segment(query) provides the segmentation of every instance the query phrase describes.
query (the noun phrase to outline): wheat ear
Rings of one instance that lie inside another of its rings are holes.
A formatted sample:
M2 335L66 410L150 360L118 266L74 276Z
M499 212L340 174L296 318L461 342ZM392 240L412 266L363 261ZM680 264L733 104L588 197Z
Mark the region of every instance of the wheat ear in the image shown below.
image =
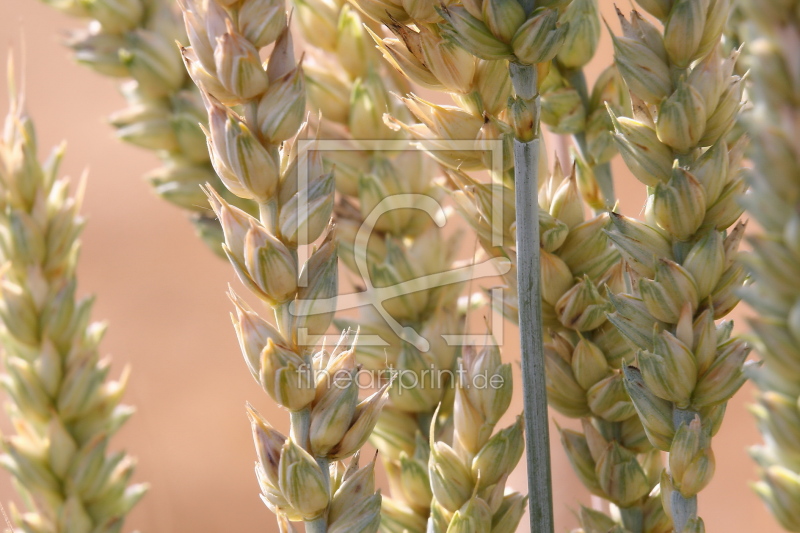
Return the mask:
M751 407L765 442L750 451L760 467L761 480L753 486L783 527L789 531L800 531L800 449L797 444L800 427L798 356L796 337L797 333L797 238L794 229L798 223L797 207L800 178L800 148L797 143L800 132L800 82L797 53L800 40L800 17L786 5L741 2L741 7L748 22L737 28L746 40L745 61L751 71L749 96L754 104L753 112L746 117L744 125L753 142L748 154L755 166L747 175L752 192L742 200L762 229L761 233L750 238L753 251L742 259L755 282L745 293L745 298L758 314L749 323L757 341L757 349L763 359L762 366L750 367L748 374L758 388L757 403Z
M526 508L527 496L506 490L506 480L524 453L523 421L521 416L510 426L495 432L495 427L510 404L512 388L510 363L502 364L497 347L487 347L479 351L466 347L459 362L459 369L453 413L453 431L452 444L431 436L428 470L433 498L427 531L442 533L449 531L480 531L511 532L516 530ZM487 376L500 386L479 388L477 380Z
M617 66L633 96L633 118L612 116L618 148L632 173L650 188L644 222L613 214L609 235L630 268L631 286L627 293L614 298L615 311L610 318L635 349L637 366L627 366L625 384L652 445L669 453L669 470L661 474L661 496L677 532L704 531L704 524L697 514L697 494L711 481L715 464L710 440L720 427L726 403L745 381L742 366L749 350L743 340L730 337L730 323L716 323L735 307L747 273L735 260L744 225L734 225L742 210L738 201L745 188L741 174L742 142L725 142L741 106L741 80L731 74L735 58L722 58L719 39L730 9L729 1L706 2L683 0L675 2L641 2L642 7L664 23L663 31L634 11L630 21L620 15L624 36L613 38Z
M562 444L578 477L590 491L618 507L622 527L631 532L665 533L671 526L662 509L659 497L651 495L661 469L659 456L646 439L644 429L624 388L623 361L631 359L633 352L613 325L607 321L607 314L612 308L610 296L624 290L623 266L619 255L605 235L610 226L610 216L606 212L585 221L574 168L572 175L564 179L557 161L554 171L539 194L540 209L546 210L539 220L546 221L542 233L543 246L541 263L545 325L550 331L545 347L548 399L551 406L566 416L582 419L583 432L560 428ZM584 508L579 515L584 531L591 531L614 520Z
M254 0L223 4L212 0L205 2L186 2L182 5L191 47L184 50L187 69L203 91L209 116L208 141L213 165L226 187L237 196L253 200L259 204L259 219L238 210L208 188L210 201L221 222L225 236L224 249L242 282L274 312L274 326L257 315L242 299L231 293L237 312L234 323L249 369L268 394L291 413L291 435L286 439L251 408L250 413L259 460L256 469L265 503L283 520L306 522L306 531L378 531L381 495L375 492L371 464L359 470L356 461L351 462L352 473L339 479L329 464L355 454L369 436L387 397L386 386L359 402L353 335L345 333L332 351L311 349L332 323L338 286L337 255L333 229L328 229L333 206L333 175L323 171L320 151L303 145L302 123L305 113L305 80L302 66L295 61L284 1ZM321 245L314 249L301 270L298 264L298 247L315 241L326 233ZM274 45L265 69L257 53L268 45Z
M80 194L71 195L68 179L57 177L63 148L57 149L45 164L39 163L34 126L23 110L21 101L13 98L0 145L0 248L4 265L0 279L0 342L5 373L0 379L10 398L9 411L16 433L3 438L1 463L11 474L27 509L24 513L12 508L11 517L19 531L30 533L57 532L120 532L126 515L148 490L145 484L130 484L136 461L123 451L108 453L109 440L134 412L132 407L121 404L129 373L127 368L118 381L107 380L111 361L99 358L99 347L106 325L90 322L92 298L76 299L76 265L84 221L80 214Z
M257 206L228 192L219 180L210 164L205 138L198 124L205 122L205 111L200 95L186 73L174 44L176 40L185 42L186 36L173 2L165 0L42 0L47 4L71 16L90 21L86 28L71 32L65 44L73 50L76 61L102 75L121 80L120 88L129 106L109 116L109 121L121 140L156 153L164 165L144 176L160 197L187 212L198 234L217 255L224 256L218 244L222 239L221 230L213 215L207 208L207 202L200 186L208 183L229 202L252 214L257 213Z
M581 482L592 492L618 506L625 528L631 531L664 532L672 528L664 513L658 495L650 496L661 470L661 463L649 442L623 385L622 362L633 357L633 351L605 316L612 308L608 295L622 292L625 286L620 255L612 246L606 234L610 226L610 216L606 213L586 219L574 169L570 176L565 177L558 160L539 193L543 325L547 333L545 344L546 387L550 406L566 416L583 419L584 432L561 430L561 440ZM463 211L486 243L490 242L493 223L489 187L469 180L466 175L453 173L462 184L459 194ZM585 508L580 515L585 531L591 531L614 520ZM494 248L495 253L514 258L512 248ZM507 316L514 316L516 309L513 300L506 302ZM512 271L506 278L511 286L516 287ZM512 196L514 192L505 192L504 197Z

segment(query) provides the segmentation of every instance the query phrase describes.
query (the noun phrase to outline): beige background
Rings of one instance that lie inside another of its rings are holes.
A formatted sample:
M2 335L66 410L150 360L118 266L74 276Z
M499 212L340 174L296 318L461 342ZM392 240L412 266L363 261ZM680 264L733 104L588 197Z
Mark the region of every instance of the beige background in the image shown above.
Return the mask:
M79 270L81 294L97 293L94 317L111 321L103 349L113 356L115 373L128 363L135 369L126 400L139 410L115 440L117 446L124 446L140 460L136 480L152 483L152 490L129 519L126 531L215 533L234 529L240 533L277 531L272 516L259 500L253 470L254 453L243 403L249 399L283 430L287 424L287 415L275 409L249 376L242 361L228 315L230 306L223 292L233 275L229 266L207 252L180 213L154 196L140 177L158 163L153 155L115 140L103 118L124 104L113 83L73 63L59 41L65 29L76 23L35 0L1 0L0 5L0 53L13 46L18 56L23 53L28 108L37 125L43 151L64 139L69 140L64 172L76 177L88 166L90 175L84 211L89 218ZM718 474L700 498L701 513L710 532L778 532L777 526L746 484L757 477L744 449L760 439L745 406L752 399L752 390L747 386L730 404L725 424L715 441ZM591 502L567 463L556 436L552 443L558 532L575 526L572 509ZM644 187L626 176L617 183L625 213L638 214ZM0 473L0 503L16 499L6 473ZM515 332L507 328L505 358L518 359ZM604 46L596 61L599 66L610 61L610 47L604 36ZM510 482L519 490L525 490L524 466ZM607 18L614 19L610 0L600 0ZM6 91L4 75L0 103L5 114ZM617 176L623 176L623 167L617 162Z

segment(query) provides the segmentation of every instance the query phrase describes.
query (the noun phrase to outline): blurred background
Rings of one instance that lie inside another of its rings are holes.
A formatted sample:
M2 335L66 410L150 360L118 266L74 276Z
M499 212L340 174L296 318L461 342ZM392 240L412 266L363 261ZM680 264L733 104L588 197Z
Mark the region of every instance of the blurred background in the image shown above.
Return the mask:
M3 53L13 49L23 79L28 111L37 125L41 156L62 140L67 140L67 155L61 172L76 178L88 167L89 179L83 213L88 217L79 269L80 294L96 293L95 319L111 322L102 349L113 358L113 375L132 364L133 373L126 399L139 410L113 441L139 459L136 480L151 483L151 490L127 521L126 531L214 533L234 529L239 533L277 532L273 517L259 499L253 468L255 455L243 404L249 400L281 430L288 428L288 414L277 409L251 378L242 360L228 314L232 310L224 291L234 277L230 266L207 251L181 213L153 195L141 176L159 164L153 155L117 141L104 118L125 104L113 82L75 64L61 43L66 30L77 23L36 0L3 0L0 4L0 32ZM723 427L713 442L718 467L713 482L700 496L700 513L709 532L734 531L780 532L779 528L747 484L757 477L745 448L761 440L746 406L754 395L747 384L729 404ZM573 512L580 504L591 505L591 499L574 476L551 424L556 530L562 533L577 525ZM645 187L628 175L618 158L613 165L623 214L640 215ZM591 81L612 58L609 38L605 35L599 53L587 73ZM520 360L515 328L505 328L503 357L508 361ZM0 502L17 501L8 473L0 470ZM526 488L524 460L508 483L520 492ZM521 388L518 381L508 422L521 410ZM599 0L605 18L617 24L611 0ZM0 87L0 108L5 116L7 97L5 74ZM743 332L747 308L733 314ZM553 415L563 427L576 427L575 422ZM10 431L8 419L1 417L0 429ZM524 518L519 531L529 531ZM551 141L548 148L554 151L559 143Z

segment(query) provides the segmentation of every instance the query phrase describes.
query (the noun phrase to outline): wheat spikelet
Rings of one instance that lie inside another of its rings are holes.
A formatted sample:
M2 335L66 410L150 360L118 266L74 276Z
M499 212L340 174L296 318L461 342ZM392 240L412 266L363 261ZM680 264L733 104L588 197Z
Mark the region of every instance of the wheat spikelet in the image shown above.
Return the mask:
M515 531L526 508L526 497L506 489L506 480L521 458L524 450L523 425L521 416L511 426L495 432L495 427L510 405L512 388L510 363L502 364L498 347L487 347L479 351L466 347L459 362L460 369L454 405L452 444L431 438L431 451L429 461L429 473L433 498L428 531ZM487 378L498 385L493 387L479 387L479 380Z

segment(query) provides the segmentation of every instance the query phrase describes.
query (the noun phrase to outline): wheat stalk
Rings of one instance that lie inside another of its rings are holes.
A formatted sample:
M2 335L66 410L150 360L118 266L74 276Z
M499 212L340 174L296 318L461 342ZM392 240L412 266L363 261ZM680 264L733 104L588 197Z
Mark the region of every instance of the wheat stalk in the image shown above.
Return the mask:
M627 263L631 282L627 292L612 299L616 310L609 318L635 349L638 367L625 367L625 384L652 446L669 452L669 471L661 474L660 488L665 508L671 516L676 532L704 531L703 520L697 516L697 495L713 477L715 463L710 441L720 425L726 403L744 382L742 366L749 350L743 340L730 337L730 323L715 323L734 308L747 275L735 259L745 225L734 225L742 210L737 203L744 189L741 173L742 142L726 143L741 104L741 79L731 75L735 58L722 58L719 40L731 6L727 1L706 2L683 0L675 2L641 2L642 7L665 24L663 31L634 11L630 21L620 15L624 36L613 38L617 67L633 95L633 118L612 116L618 148L632 173L649 188L645 222L613 214L609 236Z
M757 403L750 408L766 441L750 451L760 467L761 481L753 486L784 528L789 531L800 531L800 457L796 443L800 413L797 403L800 392L798 388L796 333L796 238L794 231L797 222L798 180L800 165L800 148L797 143L800 127L797 96L800 89L796 44L800 41L800 18L786 5L771 4L764 6L742 1L743 19L737 29L747 41L745 60L752 72L750 97L754 104L753 112L743 122L752 141L749 154L755 166L748 176L752 192L744 199L747 209L764 231L750 238L753 250L743 261L756 282L745 294L745 299L758 313L749 323L757 339L757 349L763 358L763 365L749 368L749 375L758 388Z
M136 463L123 451L108 453L108 441L133 413L132 407L121 404L129 373L127 368L118 382L107 380L110 361L99 357L98 348L106 325L90 322L92 298L76 300L76 265L84 219L79 214L81 194L70 195L68 178L58 178L58 168L64 149L58 148L44 165L39 163L34 126L25 113L11 86L12 100L0 146L0 248L4 265L0 279L0 339L3 349L2 357L6 372L0 379L10 398L9 412L16 434L4 437L1 463L11 474L28 510L21 512L12 507L11 516L17 530L29 533L54 532L120 532L126 515L148 490L144 484L129 484Z
M186 35L173 3L165 0L42 0L47 4L73 17L89 20L87 28L71 32L66 44L73 50L75 60L102 75L121 80L120 87L129 107L110 115L109 120L121 140L154 152L163 162L163 166L148 173L145 177L158 195L175 206L187 212L198 234L216 254L223 256L218 243L222 240L221 229L209 209L200 185L209 184L231 203L252 214L257 213L257 206L228 192L219 180L210 164L205 138L198 124L205 122L205 111L200 95L186 73L174 44L176 40L185 42Z

